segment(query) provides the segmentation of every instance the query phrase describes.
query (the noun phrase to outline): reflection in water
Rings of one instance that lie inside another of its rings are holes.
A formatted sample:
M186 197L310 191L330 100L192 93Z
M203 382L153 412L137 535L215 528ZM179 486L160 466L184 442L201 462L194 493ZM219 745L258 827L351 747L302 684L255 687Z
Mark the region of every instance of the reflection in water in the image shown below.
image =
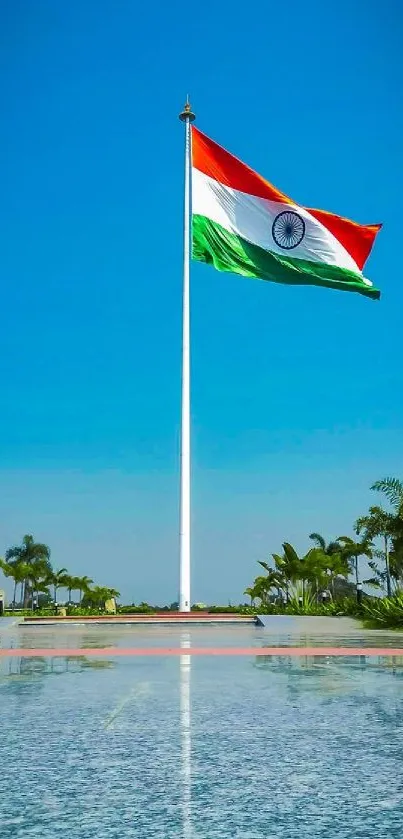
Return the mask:
M367 709L376 715L386 725L396 728L403 726L403 696L401 701L392 703L387 692L382 698L373 692L373 687L377 685L380 675L388 670L394 681L403 682L403 657L380 657L369 659L364 656L354 658L321 656L308 656L299 659L288 656L260 656L255 658L255 668L280 676L281 682L277 681L277 690L281 685L291 703L300 703L303 698L316 693L326 707L331 705L334 699L346 696L351 707L355 706L362 711Z
M191 835L191 702L190 691L191 669L191 655L182 654L180 657L180 722L181 744L181 779L182 787L181 794L182 816L182 833L183 839L190 839ZM184 633L181 638L181 648L190 648L190 637L189 633Z
M29 685L41 683L42 677L69 673L77 673L85 669L93 669L97 670L113 668L115 664L114 660L100 659L92 659L85 656L24 657L18 656L2 660L0 670L0 682L10 687L12 683Z
M0 663L3 679L0 685L0 754L4 807L0 798L2 839L68 839L125 837L130 839L267 839L273 837L329 839L397 837L402 836L403 803L401 779L403 719L403 673L399 660L344 658L267 659L231 656L190 656L192 648L202 644L198 629L182 627L163 636L162 642L176 648L182 643L182 656L121 657L105 665L114 669L98 672L100 659L75 658L6 660ZM161 643L160 631L148 629L149 635L121 639L122 645ZM218 644L230 643L227 627L216 631ZM43 678L61 672L65 678Z

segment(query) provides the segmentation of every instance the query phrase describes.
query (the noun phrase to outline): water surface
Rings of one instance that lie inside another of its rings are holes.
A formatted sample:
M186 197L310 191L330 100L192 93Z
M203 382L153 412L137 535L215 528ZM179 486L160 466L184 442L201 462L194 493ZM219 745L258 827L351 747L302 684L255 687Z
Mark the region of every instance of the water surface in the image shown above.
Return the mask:
M231 839L381 839L402 837L403 813L402 750L403 718L403 661L393 658L292 658L288 656L231 658L113 657L114 646L250 646L339 644L343 646L402 646L396 633L368 633L352 621L279 620L265 628L229 627L31 627L0 626L0 645L10 647L111 647L111 655L98 660L83 656L38 658L8 658L0 661L0 832L3 839L58 839L125 839Z

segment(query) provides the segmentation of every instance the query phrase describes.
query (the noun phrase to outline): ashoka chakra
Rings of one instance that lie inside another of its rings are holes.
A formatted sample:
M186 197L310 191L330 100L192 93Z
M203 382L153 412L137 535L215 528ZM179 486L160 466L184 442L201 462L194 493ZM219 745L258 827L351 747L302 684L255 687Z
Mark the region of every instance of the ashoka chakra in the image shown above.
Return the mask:
M283 211L275 217L272 227L272 232L273 238L278 247L288 250L297 247L301 242L305 234L305 223L303 218L295 212L289 211Z

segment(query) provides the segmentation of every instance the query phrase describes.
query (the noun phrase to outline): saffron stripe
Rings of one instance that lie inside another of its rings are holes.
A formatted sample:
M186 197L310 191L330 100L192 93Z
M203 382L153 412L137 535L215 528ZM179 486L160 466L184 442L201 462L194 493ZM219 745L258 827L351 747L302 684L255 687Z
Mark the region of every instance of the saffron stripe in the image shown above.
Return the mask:
M372 249L377 234L382 228L382 224L368 225L360 225L353 221L322 210L312 209L307 208L309 213L326 227L345 248L350 254L358 266L361 271Z
M297 208L299 205L279 190L264 178L212 140L192 125L192 156L193 166L198 170L223 185L256 197L293 205ZM350 254L361 271L372 248L376 236L382 226L381 224L361 225L344 217L325 211L303 207L308 213L327 228Z
M204 174L219 182L223 185L258 197L289 204L294 203L260 175L201 132L196 127L192 125L192 163L194 167Z

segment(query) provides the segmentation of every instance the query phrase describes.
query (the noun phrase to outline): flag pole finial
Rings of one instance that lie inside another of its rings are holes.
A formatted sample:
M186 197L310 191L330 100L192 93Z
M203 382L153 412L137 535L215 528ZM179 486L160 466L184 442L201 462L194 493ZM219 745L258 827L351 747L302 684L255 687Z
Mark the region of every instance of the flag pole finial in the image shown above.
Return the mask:
M179 119L184 122L188 121L193 122L196 118L194 112L192 111L188 95L187 95L185 104L183 109L179 115Z

